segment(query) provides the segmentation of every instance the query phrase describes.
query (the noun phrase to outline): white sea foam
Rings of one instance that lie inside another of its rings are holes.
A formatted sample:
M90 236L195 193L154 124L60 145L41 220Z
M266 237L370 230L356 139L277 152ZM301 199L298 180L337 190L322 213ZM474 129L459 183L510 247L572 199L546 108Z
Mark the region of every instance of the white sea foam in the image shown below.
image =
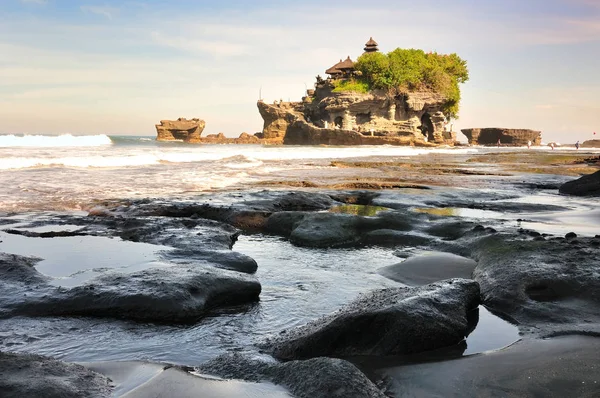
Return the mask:
M0 135L0 147L94 147L98 146L111 145L112 141L107 135L74 136L66 133L65 135L54 136L36 135L26 135L22 136L12 135Z
M102 156L73 157L57 158L8 158L0 159L0 170L9 170L29 168L54 167L68 167L95 168L118 167L124 167L150 165L159 163L158 159L152 155L136 155L134 156L106 157Z

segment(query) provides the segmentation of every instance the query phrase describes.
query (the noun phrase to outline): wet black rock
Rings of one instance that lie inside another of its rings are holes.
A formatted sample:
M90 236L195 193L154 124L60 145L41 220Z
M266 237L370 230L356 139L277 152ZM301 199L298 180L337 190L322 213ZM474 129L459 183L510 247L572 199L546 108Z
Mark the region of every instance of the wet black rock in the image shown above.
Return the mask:
M410 231L412 227L405 214L396 212L384 212L372 217L358 216L349 214L329 213L309 213L295 223L289 237L292 243L299 246L314 247L336 247L357 245L363 240L363 236L371 231L381 229L391 229L399 231Z
M570 181L560 186L559 191L560 193L565 194L579 196L600 196L600 170L592 174L585 175L576 180Z
M272 214L268 219L266 225L266 231L269 233L286 237L288 237L292 232L304 218L308 213L304 212L287 211L283 211Z
M453 345L459 343L468 333L469 326L466 313L479 304L479 286L474 280L452 279L420 287L405 287L377 290L361 296L335 313L321 318L303 326L267 340L262 346L276 357L285 360L314 358L320 356L343 357L358 355L396 355L416 353Z
M33 354L17 354L0 352L0 396L7 398L39 397L50 398L99 398L112 396L112 390L110 380L104 376L89 370L82 366L64 362Z
M578 245L571 245L568 240L554 240L550 243L545 241L529 240L521 240L508 236L497 235L487 237L472 243L472 254L479 262L472 276L480 283L484 304L496 311L506 314L523 325L528 325L543 329L556 325L560 325L571 330L587 331L600 326L600 260L595 249L580 249ZM588 247L591 243L591 239L579 238L582 244Z
M473 228L473 222L468 222L462 221L456 222L439 222L426 228L425 231L429 234L435 236L440 237L447 240L453 240L457 239L461 237L469 230Z
M472 273L477 264L475 261L464 257L449 253L435 252L430 252L412 257L400 263L385 267L378 270L378 273L388 278L401 283L412 286L420 286L442 280L453 278L458 278L471 279Z
M173 262L186 264L192 261L197 261L204 262L215 267L225 269L251 274L256 272L258 265L254 259L244 254L235 251L227 250L179 249L165 252L162 256Z
M570 232L565 235L565 239L572 239L577 238L577 234L573 232Z
M374 245L384 247L388 247L411 246L409 247L422 246L431 243L432 239L431 237L413 234L401 231L389 229L378 229L369 232L364 235L362 239L362 242L367 245Z
M0 256L0 317L21 315L38 316L79 316L112 317L144 321L154 321L172 323L193 322L215 309L250 303L258 300L261 289L260 283L254 278L237 272L222 270L197 264L184 264L158 268L153 268L131 273L122 273L114 272L103 274L90 280L83 285L71 288L57 288L47 284L47 279L40 275L31 265L34 260L16 256L4 255Z
M210 374L229 379L239 379L256 382L267 381L286 387L295 396L301 398L344 398L348 397L359 398L384 398L385 396L364 374L351 363L341 359L329 358L316 358L303 361L293 361L282 363L255 358L239 353L233 353L220 356L199 367L200 372Z

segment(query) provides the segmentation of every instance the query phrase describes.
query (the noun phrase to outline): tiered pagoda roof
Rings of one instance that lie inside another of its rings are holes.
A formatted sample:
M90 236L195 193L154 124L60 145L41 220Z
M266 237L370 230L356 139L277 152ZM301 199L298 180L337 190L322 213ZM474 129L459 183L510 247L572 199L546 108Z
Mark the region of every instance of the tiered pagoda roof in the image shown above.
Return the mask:
M376 41L375 42L371 36L369 40L365 45L364 51L368 53L373 52L379 51L378 46L377 48L378 44Z

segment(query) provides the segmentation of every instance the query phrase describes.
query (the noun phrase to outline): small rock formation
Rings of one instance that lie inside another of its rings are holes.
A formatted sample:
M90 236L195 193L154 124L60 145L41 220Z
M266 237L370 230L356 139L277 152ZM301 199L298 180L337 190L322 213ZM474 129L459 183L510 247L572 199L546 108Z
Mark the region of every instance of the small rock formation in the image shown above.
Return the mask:
M316 358L303 361L293 361L282 363L255 358L247 354L235 353L229 353L220 356L200 366L199 370L204 373L215 375L228 379L240 379L255 382L261 382L265 380L286 387L295 397L328 398L344 398L348 397L361 398L384 398L385 396L357 367L345 360L332 358Z
M365 355L382 356L412 354L433 350L458 344L469 333L470 329L467 313L478 306L480 293L478 283L472 280L458 279L451 279L420 287L403 287L378 290L366 294L332 314L321 318L304 326L281 333L265 343L264 347L276 357L282 360L305 359L323 356L342 357Z
M600 148L600 139L596 139L592 140L588 140L584 141L581 145L581 147L588 148Z
M579 196L600 196L600 171L595 172L595 173L582 176L582 177L576 180L570 181L560 186L559 191L560 193L565 194Z
M24 354L4 353L0 352L0 395L5 398L38 397L58 398L79 397L99 398L112 396L111 380L78 364L67 363L50 358L32 354Z
M502 146L526 146L530 141L533 146L537 146L541 145L541 132L527 129L486 128L472 128L470 129L461 129L462 133L467 137L470 145L497 145L499 139Z
M195 118L188 120L184 118L180 118L175 121L169 120L161 120L159 124L156 125L157 135L156 141L170 141L181 140L190 143L197 143L201 142L201 134L205 127L205 121Z

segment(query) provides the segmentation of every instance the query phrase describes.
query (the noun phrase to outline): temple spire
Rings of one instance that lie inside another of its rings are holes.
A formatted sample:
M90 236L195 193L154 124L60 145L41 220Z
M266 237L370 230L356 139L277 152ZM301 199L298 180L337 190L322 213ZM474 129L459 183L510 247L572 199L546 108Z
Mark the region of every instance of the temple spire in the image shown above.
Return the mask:
M374 41L372 37L371 36L369 40L365 45L364 51L367 53L373 52L377 52L379 50L377 46L378 46L378 43Z

